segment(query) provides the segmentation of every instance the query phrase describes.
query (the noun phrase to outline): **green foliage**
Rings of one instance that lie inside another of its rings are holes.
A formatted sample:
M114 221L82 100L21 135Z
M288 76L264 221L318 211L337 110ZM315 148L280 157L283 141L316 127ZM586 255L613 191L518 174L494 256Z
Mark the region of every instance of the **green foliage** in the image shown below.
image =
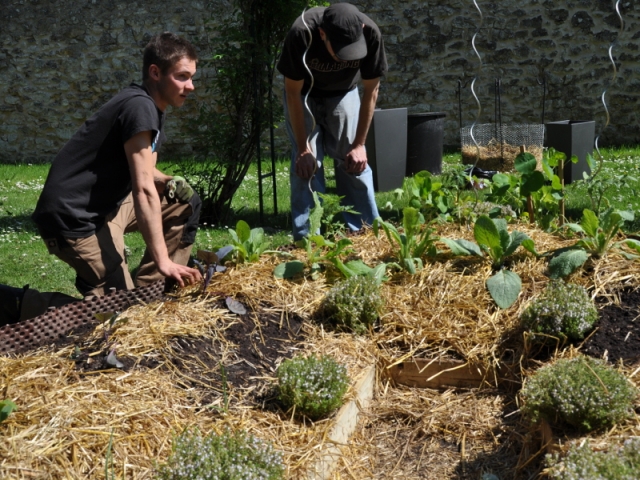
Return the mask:
M546 460L549 468L548 472L549 478L557 480L578 480L582 479L597 480L635 480L640 478L640 438L630 438L621 446L611 446L608 451L593 451L588 442L571 446L565 457L561 457L559 454L547 455Z
M319 313L323 319L333 325L339 330L352 331L359 334L365 333L379 317L383 306L383 302L379 290L379 284L373 276L354 276L335 284L325 296L319 309Z
M4 399L6 400L0 401L0 423L6 420L13 411L17 410L17 406L13 401L9 399Z
M521 278L515 273L503 268L504 263L506 258L514 253L518 247L522 246L529 251L536 254L534 243L526 234L518 231L508 232L506 220L502 219L494 219L482 214L476 221L474 227L474 234L477 244L464 239L453 240L445 238L441 239L451 250L454 255L469 255L482 256L487 253L491 261L493 270L499 270L487 280L486 285L493 299L500 308L508 308L515 302L521 290Z
M373 227L374 233L378 239L380 227L383 229L390 243L397 246L397 256L400 263L390 264L413 274L423 266L422 257L426 255L431 256L435 256L437 252L435 246L435 242L438 238L432 235L434 230L428 226L424 227L424 218L417 208L411 207L407 207L403 209L402 234L391 222L385 222L379 217L374 220Z
M458 203L458 197L461 189L464 184L464 179L460 179L460 175L456 175L456 171L452 171L436 180L429 171L422 171L415 174L410 181L409 194L410 194L409 205L422 213L425 218L430 219L439 218L445 220L450 220L456 211Z
M544 366L528 379L522 391L524 405L521 410L534 421L544 419L552 423L563 422L584 431L611 427L630 416L638 391L626 378L623 374L599 360L584 356L580 356L569 360L559 360L555 364Z
M285 37L293 22L307 4L305 0L232 0L231 5L234 10L232 15L222 16L224 22L219 26L220 12L214 12L216 27L209 39L214 53L210 58L200 61L206 67L212 67L216 70L211 83L204 87L212 93L213 104L202 104L198 118L193 121L194 141L199 161L185 164L182 173L200 194L203 201L202 216L220 222L226 220L233 196L246 175L250 164L257 154L261 135L269 125L277 123L283 116L279 101L274 100L273 83L276 63Z
M586 159L590 169L590 175L583 171L583 179L586 186L586 192L591 204L591 208L596 214L600 214L603 208L609 208L611 203L607 196L621 191L630 190L631 196L637 196L637 185L638 181L637 177L621 172L616 169L610 170L606 176L603 171L604 164L604 160L601 156L598 165L591 155L587 155Z
M271 445L257 438L242 431L233 432L227 431L220 435L211 433L203 437L198 430L186 430L173 439L172 452L166 463L158 467L157 478L164 480L192 480L203 479L248 480L253 479L278 480L284 478L284 469L280 452L275 451Z
M590 256L596 258L604 257L611 249L621 249L625 245L631 249L640 252L640 243L632 239L626 239L616 242L614 240L622 230L624 223L635 221L633 212L616 210L611 207L601 213L599 217L591 210L585 208L580 224L569 223L566 226L573 231L584 236L573 245L559 252L549 263L550 277L555 278L563 277L572 273L582 266ZM637 259L637 255L624 252L620 252L629 259Z
M521 315L521 320L524 327L534 333L540 333L564 339L581 340L593 327L598 318L598 313L593 301L583 287L575 284L565 283L559 280L552 280L548 285L542 295L531 303Z
M322 202L323 213L320 220L321 224L321 230L325 238L334 238L344 233L345 227L341 217L341 213L349 213L356 214L357 212L350 206L345 206L340 203L344 197L329 194L317 193Z
M289 409L293 407L297 415L302 415L314 420L324 417L340 406L344 395L348 389L349 383L346 367L328 356L318 357L314 355L306 357L296 357L290 360L283 361L278 368L276 374L278 379L279 399L285 408Z
M352 253L352 241L346 238L342 238L336 241L331 241L319 233L323 220L325 211L317 193L313 191L314 207L310 210L309 220L310 226L309 235L296 242L297 246L304 249L306 253L306 263L296 260L278 265L274 270L274 277L279 278L291 278L303 272L308 268L312 279L317 279L322 271L323 266L331 266L338 270L345 278L358 275L374 273L374 270L359 260L354 260L346 263L342 262L341 257Z
M256 228L250 229L249 225L244 220L239 220L236 225L236 230L229 229L236 258L238 263L253 262L257 262L261 254L265 252L271 243L264 237L264 232L262 228Z

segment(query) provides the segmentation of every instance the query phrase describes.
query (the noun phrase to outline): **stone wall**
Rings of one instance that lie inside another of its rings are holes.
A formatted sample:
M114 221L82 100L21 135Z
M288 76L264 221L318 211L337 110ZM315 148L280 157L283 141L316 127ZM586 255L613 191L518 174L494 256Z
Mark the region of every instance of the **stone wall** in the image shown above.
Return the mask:
M382 84L379 102L380 108L407 107L411 113L434 111L446 112L445 144L459 144L459 105L464 126L475 120L479 111L470 91L471 80L477 76L475 86L482 108L479 123L494 122L496 78L501 82L501 115L503 123L541 123L544 80L546 84L545 120L596 120L596 131L601 134L601 144L640 144L636 107L640 90L639 16L633 0L620 4L626 26L621 35L613 1L595 0L537 1L507 0L477 3L483 13L482 28L479 13L472 1L352 0L379 24L385 37L390 70ZM0 0L0 162L38 162L51 160L62 145L94 110L121 88L133 81L140 82L141 51L152 34L167 30L186 36L198 46L202 57L209 56L207 19L217 20L230 9L229 0L188 0L179 4L168 0L141 1L103 0ZM164 155L190 154L189 132L183 120L196 112L198 102L207 100L204 86L213 73L200 67L195 98L183 108L170 113L167 125L168 142L163 149ZM607 53L611 42L618 67L616 79ZM611 119L608 128L601 96L605 89ZM482 63L470 47L474 33ZM286 142L280 142L279 155L284 155Z

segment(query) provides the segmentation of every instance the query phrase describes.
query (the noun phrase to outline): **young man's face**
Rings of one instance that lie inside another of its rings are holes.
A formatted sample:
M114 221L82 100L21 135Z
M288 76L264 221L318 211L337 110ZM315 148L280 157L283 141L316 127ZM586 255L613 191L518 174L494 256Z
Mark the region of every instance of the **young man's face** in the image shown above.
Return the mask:
M169 104L175 108L181 107L184 103L189 93L195 89L192 79L196 72L196 61L183 57L164 74L159 71L157 88L159 97L158 106L163 112Z

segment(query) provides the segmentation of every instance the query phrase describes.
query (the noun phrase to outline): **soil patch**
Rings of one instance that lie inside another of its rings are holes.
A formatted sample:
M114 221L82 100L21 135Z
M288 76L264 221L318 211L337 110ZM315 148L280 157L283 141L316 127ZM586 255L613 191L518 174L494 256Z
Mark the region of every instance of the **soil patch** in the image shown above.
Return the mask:
M640 361L640 290L622 292L620 296L620 305L609 305L599 309L599 319L596 325L597 330L585 343L582 350L585 354L599 358L606 356L609 362L615 363L622 359L626 365Z
M230 387L241 389L252 398L264 397L269 384L263 380L273 376L276 368L283 359L290 358L299 350L298 345L304 338L302 330L303 318L296 314L290 314L285 317L279 312L271 310L269 305L260 305L256 310L238 316L220 330L219 338L187 338L183 337L172 339L166 352L154 352L141 358L118 356L118 361L122 363L121 370L166 368L176 373L183 388L200 390L203 405L229 395ZM87 332L80 332L66 339L67 344L74 343L78 346L73 357L78 371L88 373L115 368L106 361L109 351L104 341L92 344L82 343L82 337L86 336ZM216 307L225 308L223 299Z

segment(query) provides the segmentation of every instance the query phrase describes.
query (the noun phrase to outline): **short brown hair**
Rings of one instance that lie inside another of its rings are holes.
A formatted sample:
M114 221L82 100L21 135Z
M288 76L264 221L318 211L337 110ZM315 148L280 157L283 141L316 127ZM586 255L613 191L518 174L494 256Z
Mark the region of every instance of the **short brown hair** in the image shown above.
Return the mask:
M145 47L143 57L143 80L147 79L149 75L149 67L154 64L158 66L163 74L165 73L182 58L186 57L190 60L197 61L198 59L195 47L187 40L171 32L164 32L153 37Z

